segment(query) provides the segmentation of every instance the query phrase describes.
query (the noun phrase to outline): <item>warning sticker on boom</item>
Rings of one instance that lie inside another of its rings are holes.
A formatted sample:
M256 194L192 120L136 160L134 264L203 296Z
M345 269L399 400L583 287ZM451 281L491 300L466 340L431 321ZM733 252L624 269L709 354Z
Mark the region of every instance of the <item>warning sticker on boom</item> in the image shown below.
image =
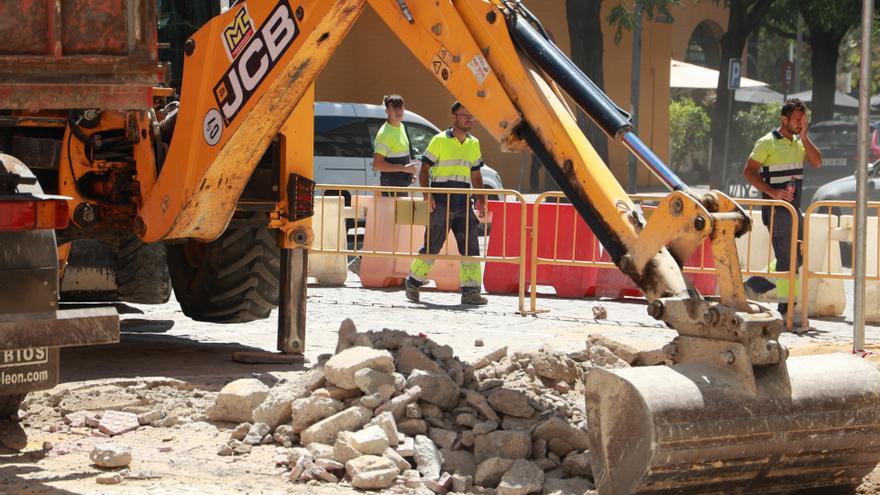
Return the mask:
M490 73L490 69L485 59L478 53L467 65L479 84L483 83Z

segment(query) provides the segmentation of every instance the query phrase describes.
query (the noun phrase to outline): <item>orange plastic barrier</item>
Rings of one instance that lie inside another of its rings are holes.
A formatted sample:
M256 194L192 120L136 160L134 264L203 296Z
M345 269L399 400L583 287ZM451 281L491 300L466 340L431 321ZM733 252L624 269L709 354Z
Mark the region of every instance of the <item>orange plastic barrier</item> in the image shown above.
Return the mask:
M599 249L592 233L570 204L541 203L538 212L540 224L538 246L538 256L542 258L555 258L561 260L596 261ZM493 219L487 250L487 256L518 256L522 229L520 203L512 202L488 201L488 207ZM552 286L559 297L576 298L594 295L598 267L568 266L540 264L537 270L537 285ZM508 263L487 262L484 275L484 285L488 293L513 293L518 290L519 266ZM526 259L525 265L527 283L531 283L531 242L526 242ZM534 204L527 204L526 230L531 236ZM505 239L508 252L503 252Z
M358 252L368 255L362 257L359 275L363 287L377 288L401 286L408 275L411 261L417 254L424 240L425 226L411 223L416 219L410 219L410 223L403 223L395 211L395 198L391 197L359 196L352 198L351 205L364 210L366 222L362 248ZM460 291L459 261L436 259L428 278L434 281L439 291ZM440 254L459 255L454 238L450 235L441 250ZM402 208L404 202L422 201L411 198L396 198ZM381 257L380 253L389 253ZM415 211L411 207L407 211Z

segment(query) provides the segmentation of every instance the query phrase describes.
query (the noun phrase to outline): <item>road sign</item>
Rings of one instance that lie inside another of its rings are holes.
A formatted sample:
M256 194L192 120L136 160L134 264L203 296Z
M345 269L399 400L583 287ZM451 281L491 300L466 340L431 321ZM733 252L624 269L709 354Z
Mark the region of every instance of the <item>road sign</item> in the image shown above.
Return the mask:
M793 61L786 61L782 63L781 69L782 85L785 93L791 92L794 80L795 69Z
M729 62L728 89L732 90L740 88L741 80L741 65L739 60L732 57Z

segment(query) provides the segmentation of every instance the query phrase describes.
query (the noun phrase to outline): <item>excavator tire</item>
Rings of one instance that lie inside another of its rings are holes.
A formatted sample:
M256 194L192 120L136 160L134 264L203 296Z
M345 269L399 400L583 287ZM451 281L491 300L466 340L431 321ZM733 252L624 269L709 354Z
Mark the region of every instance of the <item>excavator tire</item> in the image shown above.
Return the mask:
M175 295L185 315L195 320L216 323L239 323L268 318L272 310L277 307L279 299L280 252L273 234L264 226L231 227L217 240L206 243L191 241L181 244L167 244L168 264Z
M116 278L119 300L127 302L143 304L163 304L169 300L171 292L171 282L166 257L166 246L161 243L145 243L133 234L122 241L117 255Z
M4 420L16 414L26 394L12 394L10 395L0 395L0 420Z
M608 370L593 368L586 379L586 398L593 472L599 494L680 494L703 493L764 494L775 493L851 493L880 461L880 371L873 363L844 353L789 357L783 366L755 367L756 393L746 390L732 368L701 363Z

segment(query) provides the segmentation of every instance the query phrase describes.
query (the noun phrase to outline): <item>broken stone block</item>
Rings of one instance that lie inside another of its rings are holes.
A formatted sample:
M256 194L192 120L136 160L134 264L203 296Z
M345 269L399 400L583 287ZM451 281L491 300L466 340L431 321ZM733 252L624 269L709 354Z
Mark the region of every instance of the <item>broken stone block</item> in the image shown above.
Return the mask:
M240 441L232 440L233 444L232 446L234 454L241 455L245 454L250 453L253 447L252 445L246 444Z
M131 448L126 445L115 443L103 443L95 446L91 452L89 457L93 464L99 467L106 468L115 468L128 466L132 459Z
M511 388L504 387L495 389L488 393L487 400L494 410L503 414L513 416L524 418L529 418L535 413L535 409L529 404L528 398L524 392Z
M635 362L631 364L635 366L649 366L665 364L668 360L671 360L675 352L675 345L672 343L667 343L660 348L639 350Z
M542 438L533 438L532 447L532 454L534 458L538 459L546 457L547 451L547 441Z
M548 450L553 453L562 458L574 450L573 446L563 438L551 438L548 443Z
M256 445L260 444L263 437L269 433L270 429L268 425L264 423L254 423L250 428L244 439L242 439L242 442L249 445Z
M448 473L443 473L440 478L436 480L428 479L423 479L422 482L426 488L435 493L442 495L446 494L451 486L451 475Z
M337 387L333 385L328 384L324 387L330 398L341 401L347 401L361 397L361 391L358 389L346 389Z
M423 488L420 474L417 470L409 469L401 472L401 477L404 481L404 486L411 489L415 490Z
M407 405L419 399L422 394L422 388L418 386L413 387L408 389L402 394L382 404L382 405L375 409L374 415L378 415L386 411L390 411L396 420L399 421L404 417L405 409Z
M422 435L416 435L414 442L414 457L418 471L421 473L422 477L435 480L440 477L443 460L442 455L432 440L426 436Z
M400 421L397 426L400 432L410 436L421 435L427 434L428 430L428 426L425 420L417 419L405 419L407 420Z
M586 432L563 419L556 416L552 416L537 425L532 433L534 438L541 438L549 441L555 438L563 439L572 446L575 450L585 450L589 449L589 440Z
M96 483L106 485L113 485L121 483L124 479L120 473L101 473L96 478Z
M237 440L243 440L249 431L252 425L248 422L244 422L236 426L230 433L230 438Z
M335 352L337 354L351 347L357 335L356 327L354 323L350 318L346 318L341 324L338 333L338 340Z
M405 410L405 414L406 418L419 419L423 417L421 410L417 404L407 404Z
M438 363L427 356L415 347L411 346L404 346L400 348L397 366L397 370L404 375L409 375L415 370L422 370L435 373L441 373L442 370Z
M140 414L137 416L139 424L143 426L146 425L150 425L166 417L166 412L159 410L153 410Z
M620 359L631 365L636 361L638 354L638 350L632 346L616 340L606 335L600 334L590 334L587 338L587 346L588 348L594 345L603 346Z
M442 467L442 471L454 474L467 475L474 475L477 464L472 453L466 450L456 450L449 448L441 448L440 452L443 459Z
M473 486L473 476L467 476L459 474L453 474L451 478L452 478L452 490L457 493L465 493L470 492Z
M395 449L401 456L406 457L412 457L414 454L414 439L411 437L403 437L398 445Z
M385 373L371 369L365 368L357 371L354 375L354 381L358 388L366 395L375 394L377 393L381 395L383 401L389 400L395 391L395 377L389 373Z
M393 416L390 412L386 411L373 418L368 424L368 426L375 425L383 429L388 439L389 445L393 447L398 445L400 441L400 434Z
M454 354L453 348L448 345L436 345L431 348L431 353L434 358L440 361L445 361L449 359L453 358Z
M312 454L311 459L323 458L332 458L334 455L334 450L333 446L321 443L314 442L316 443L311 443L306 446L307 450Z
M292 426L284 424L277 427L273 433L273 438L274 442L280 445L291 444L295 441L296 435L293 431Z
M486 421L475 424L473 428L473 435L483 435L490 432L497 430L499 424L495 421Z
M350 437L350 445L362 454L373 455L382 455L385 450L389 447L389 440L385 432L381 427L374 425L353 433Z
M322 458L314 459L314 464L319 467L328 471L340 471L346 468L344 464L331 459Z
M629 367L629 364L616 355L603 345L593 344L588 347L591 363L595 366L610 369L619 369Z
M351 347L335 355L325 363L325 377L328 382L340 388L354 390L358 388L354 380L354 374L359 370L367 368L383 372L390 373L395 371L393 358L389 351L372 349L367 347Z
M541 492L544 481L544 471L532 462L519 458L503 476L496 492L499 495L524 495Z
M86 426L86 419L90 414L84 411L77 411L65 415L63 419L64 423L69 425L72 427L81 427Z
M500 457L510 459L526 459L531 457L532 440L529 432L521 431L495 431L482 435L477 435L474 444L474 455L477 462L481 462L492 457Z
M273 429L282 424L291 421L291 405L294 400L306 397L313 391L321 386L324 382L324 366L315 366L294 379L281 381L271 389L266 397L253 411L253 421L266 423Z
M494 362L500 361L502 359L507 356L507 346L504 346L484 356L472 364L473 368L478 370L483 368Z
M223 387L217 397L215 402L207 411L208 416L212 421L241 422L253 422L253 410L262 403L268 395L270 389L261 382L255 379L240 379L232 382Z
M466 413L462 413L457 415L455 420L458 425L468 427L472 427L478 423L476 416Z
M562 465L563 469L572 476L581 477L593 477L591 462L591 456L590 451L587 450L582 452L570 452L563 460Z
M421 370L414 370L409 376L407 380L407 387L413 387L418 386L422 389L421 400L436 405L445 410L451 410L457 406L459 398L459 392L460 388L455 383L446 373L441 372L437 373Z
M563 354L556 352L548 346L543 346L536 352L527 353L530 359L530 364L537 375L542 377L574 384L580 381L582 374L581 369L578 364Z
M501 480L503 475L511 468L515 461L511 459L506 459L498 457L491 457L479 463L477 466L474 477L474 484L483 487L492 488L497 487Z
M435 404L420 401L418 404L424 418L439 418L443 416L443 410Z
M298 433L319 421L327 418L343 410L343 406L342 402L328 397L316 396L311 396L294 400L291 405L293 431Z
M346 471L351 480L352 487L363 489L384 489L389 487L394 483L395 479L400 472L396 465L391 460L378 456L366 455L351 460L346 463Z
M429 438L440 448L451 449L455 443L457 438L457 433L451 430L439 428L430 428L428 434Z
M608 318L607 309L603 306L593 306L592 311L595 320L603 320Z
M218 447L217 455L222 456L230 456L234 454L233 449L230 445L226 444L222 445Z
M350 460L358 457L362 454L351 445L350 440L351 432L340 432L333 446L333 459L344 464Z
M121 434L136 430L140 425L137 415L133 413L109 410L104 412L98 424L98 430L101 432L111 436L121 435Z
M366 395L360 398L360 404L370 409L375 409L381 405L386 399L381 395L383 394L375 393L374 394Z
M368 409L361 406L355 406L337 413L314 424L302 431L300 436L302 444L309 444L314 442L328 444L335 442L337 434L341 431L354 431L364 426L372 418L372 412Z
M466 402L478 411L487 419L491 421L499 421L499 417L489 404L483 395L473 390L468 389L464 389L464 397Z
M385 458L389 459L402 471L408 470L412 467L409 462L404 459L394 448L388 447L382 454Z

